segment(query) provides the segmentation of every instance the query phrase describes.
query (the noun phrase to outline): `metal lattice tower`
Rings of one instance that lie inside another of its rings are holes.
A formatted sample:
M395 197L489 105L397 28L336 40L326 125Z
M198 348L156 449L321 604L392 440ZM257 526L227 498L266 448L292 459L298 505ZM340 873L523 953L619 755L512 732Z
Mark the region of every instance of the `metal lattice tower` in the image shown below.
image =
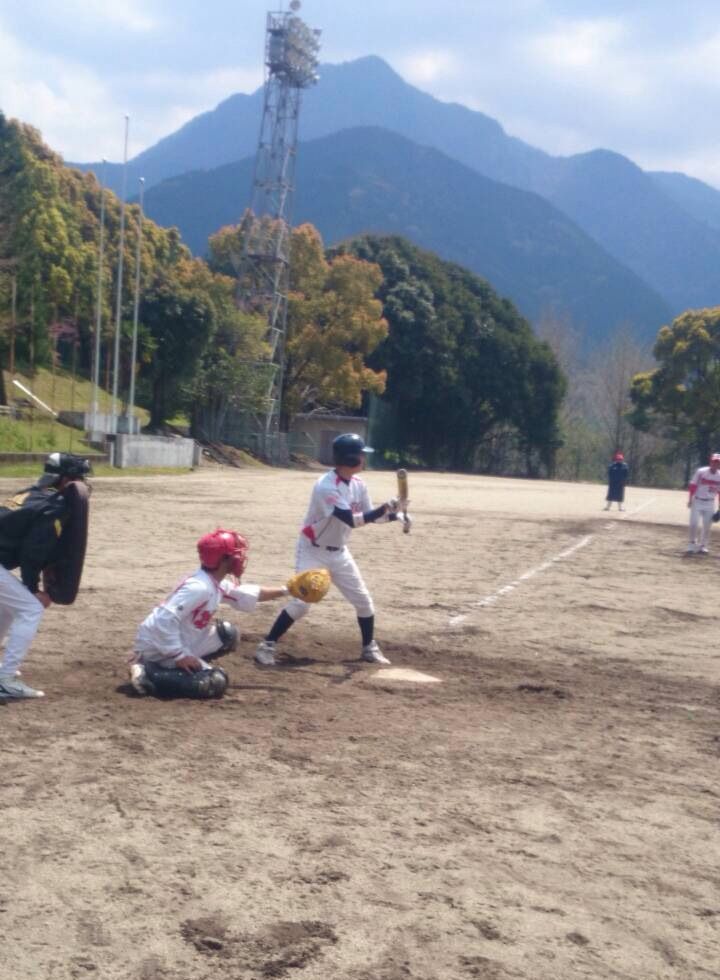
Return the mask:
M277 456L286 330L289 277L290 233L298 127L302 90L316 83L320 31L309 28L298 15L300 0L292 0L289 11L271 12L267 15L263 114L255 167L251 205L244 246L240 278L241 302L245 308L266 313L268 320L268 338L272 368L268 393L268 408L263 423L263 437L268 455Z

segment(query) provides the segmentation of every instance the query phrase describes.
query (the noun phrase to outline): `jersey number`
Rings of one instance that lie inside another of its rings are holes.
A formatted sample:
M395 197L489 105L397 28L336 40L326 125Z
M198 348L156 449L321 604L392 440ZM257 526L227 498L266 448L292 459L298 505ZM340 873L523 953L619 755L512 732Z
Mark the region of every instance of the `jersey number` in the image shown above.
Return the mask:
M193 611L192 620L195 627L199 629L203 629L207 626L212 614L201 607Z

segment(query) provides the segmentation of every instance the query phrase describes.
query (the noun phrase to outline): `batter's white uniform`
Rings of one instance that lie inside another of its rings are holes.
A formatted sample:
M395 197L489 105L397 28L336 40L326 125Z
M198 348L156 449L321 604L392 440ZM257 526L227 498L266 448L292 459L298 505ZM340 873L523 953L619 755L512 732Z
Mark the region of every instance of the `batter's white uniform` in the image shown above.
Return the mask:
M333 470L320 477L314 487L296 549L296 572L319 567L327 569L335 586L354 607L359 618L374 616L373 601L347 545L352 529L364 525L363 514L373 509L368 490L363 480L356 475L346 482ZM294 597L284 608L292 620L298 620L309 611L311 605ZM336 507L350 514L353 528L333 514ZM387 522L387 516L382 516L375 523Z
M181 582L171 595L153 610L140 626L136 635L135 650L138 662L152 662L162 667L173 668L178 657L191 655L200 659L220 649L222 643L212 619L220 603L226 603L241 611L251 612L255 609L261 586L251 585L236 586L229 577L218 582L202 568Z
M716 503L717 497L720 492L720 469L713 473L710 466L698 468L690 483L690 489L694 488L690 510L689 541L689 549L707 548L709 543L712 516L716 509ZM702 531L699 535L699 527L702 523Z

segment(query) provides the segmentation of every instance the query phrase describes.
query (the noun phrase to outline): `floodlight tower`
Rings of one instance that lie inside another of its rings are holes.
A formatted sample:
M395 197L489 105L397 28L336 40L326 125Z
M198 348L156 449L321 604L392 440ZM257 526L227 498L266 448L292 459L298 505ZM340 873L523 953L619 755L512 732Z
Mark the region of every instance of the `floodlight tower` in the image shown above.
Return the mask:
M321 31L308 27L298 14L301 0L292 0L288 11L268 12L266 29L264 103L259 142L256 156L251 206L255 220L248 223L249 232L244 243L241 282L244 293L240 300L246 308L266 312L268 319L268 340L272 367L263 435L266 454L277 459L279 452L279 430L286 331L290 248L290 228L299 117L302 90L316 84Z

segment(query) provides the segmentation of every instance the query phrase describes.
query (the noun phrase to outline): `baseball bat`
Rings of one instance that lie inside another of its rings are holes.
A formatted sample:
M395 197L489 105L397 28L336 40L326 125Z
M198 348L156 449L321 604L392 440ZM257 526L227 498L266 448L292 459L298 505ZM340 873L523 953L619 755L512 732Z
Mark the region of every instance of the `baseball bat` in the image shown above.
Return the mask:
M403 501L407 502L409 496L408 485L408 475L406 469L399 469L397 472L397 479L398 497ZM403 533L409 533L410 529L410 523L408 519L407 510L405 506L402 511L403 529Z

